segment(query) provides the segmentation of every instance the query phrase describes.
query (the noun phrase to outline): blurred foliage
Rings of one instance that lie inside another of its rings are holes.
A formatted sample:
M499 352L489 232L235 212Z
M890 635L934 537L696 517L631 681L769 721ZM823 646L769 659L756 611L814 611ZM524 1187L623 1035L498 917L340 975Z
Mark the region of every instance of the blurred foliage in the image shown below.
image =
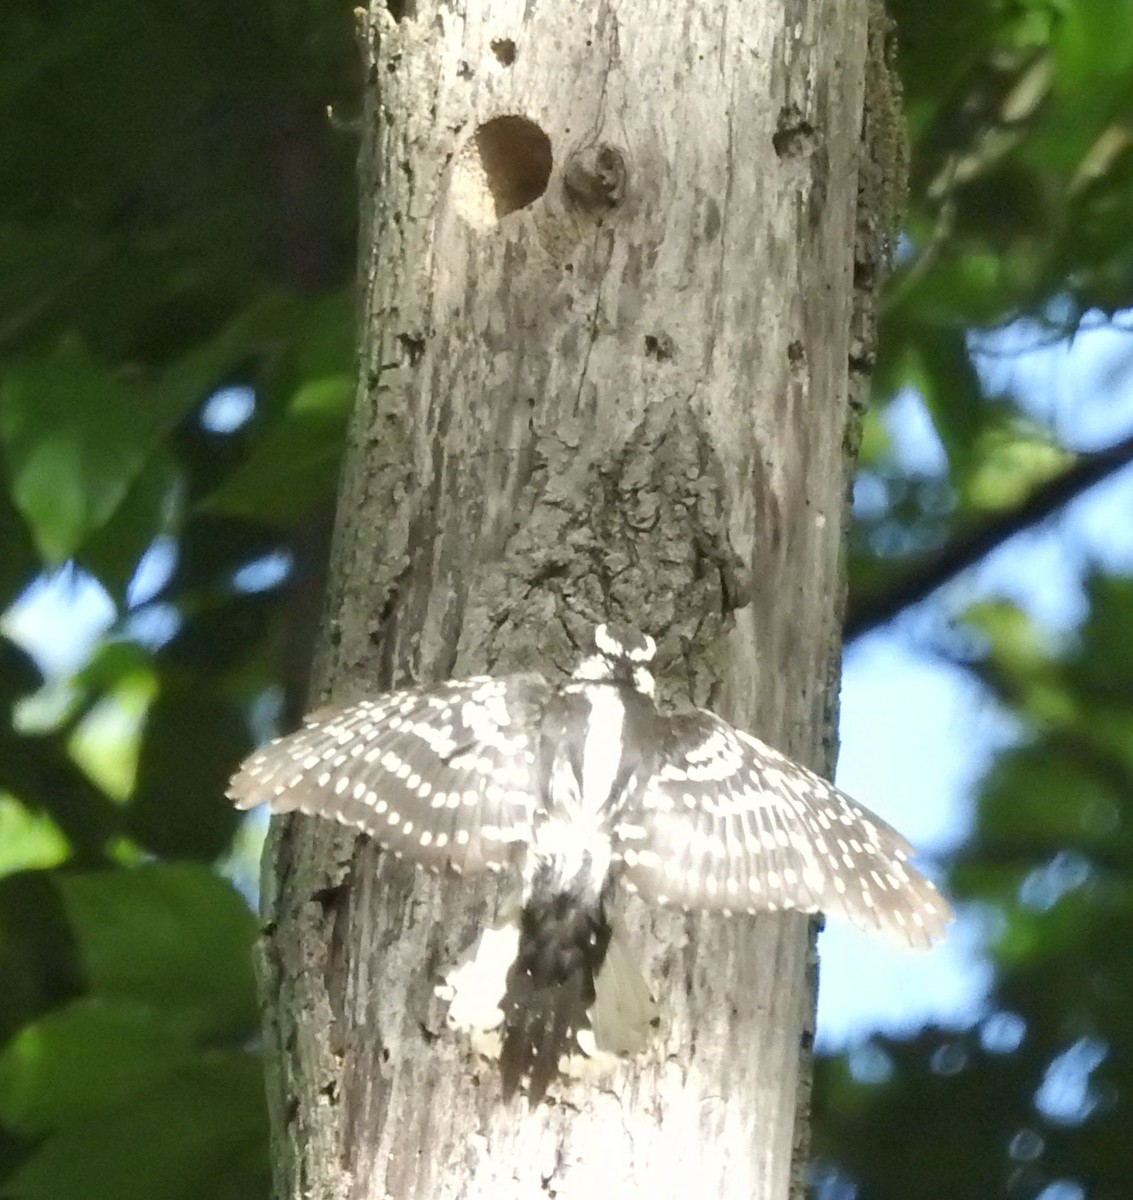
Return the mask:
M882 312L873 404L863 439L858 512L852 535L850 632L856 634L893 614L887 601L921 599L917 586L946 547L968 537L977 556L1033 519L1024 500L1072 465L1068 446L1013 395L994 391L978 352L994 345L991 334L1015 322L1036 345L1069 338L1084 323L1121 322L1133 302L1133 8L1132 0L954 0L930 6L919 0L889 0L913 151L908 209ZM939 466L911 472L894 451L884 418L891 402L915 392L926 408L940 446ZM1133 460L1131 445L1112 466Z
M1122 326L1133 303L1133 7L1127 0L962 0L944 5L892 0L914 159L903 239L884 303L873 409L867 419L852 544L850 634L859 634L929 595L941 583L1133 460L1132 429L1111 447L1067 445L1072 419L1055 428L1019 395L994 391L980 354L997 345L1057 344L1086 324ZM910 1197L1112 1200L1129 1196L1128 1131L1133 1124L1133 967L1125 950L1133 932L1133 581L1093 570L1083 582L1085 616L1073 637L1041 628L1019 606L993 596L959 611L960 631L934 635L933 651L961 661L984 685L989 704L1012 714L1018 735L980 784L972 836L951 862L949 888L971 918L981 920L994 973L985 1016L968 1030L927 1029L908 1041L879 1036L847 1054L819 1060L816 1083L814 1191L819 1200L906 1200ZM912 396L924 406L940 450L936 466L911 471L888 436L890 408Z
M302 661L283 679L289 604L303 584L310 530L327 524L353 386L354 139L332 127L325 110L357 102L358 73L349 8L326 0L273 0L164 6L145 0L88 0L47 5L17 0L5 9L0 68L0 613L0 926L0 1194L35 1198L252 1197L267 1195L267 1129L250 950L257 926L245 900L216 869L232 852L240 821L222 796L226 776L279 709L279 681L294 689ZM45 576L90 595L96 584L107 619L86 654L83 635L60 628L58 642L79 645L79 668L47 671L16 643L21 596Z
M353 141L325 111L357 112L359 82L349 7L326 0L261 0L162 7L146 0L12 1L0 45L0 607L0 1091L0 1196L247 1198L266 1195L266 1133L249 956L256 925L230 878L247 882L246 835L222 797L224 780L243 753L301 702L319 566L352 388ZM930 591L950 565L987 550L1074 494L1084 457L1014 395L991 391L977 350L1012 321L1056 342L1087 320L1121 320L1133 292L1133 0L892 0L914 154L908 216L883 311L874 405L867 419L851 564L851 629L863 629ZM987 1016L969 1031L926 1030L907 1043L884 1039L820 1064L815 1136L822 1198L1124 1197L1133 1011L1129 958L1133 861L1133 583L1095 573L1077 636L1056 640L1011 605L991 599L964 614L963 659L1021 730L982 786L973 838L952 864L954 892L984 917L996 976ZM45 576L108 615L91 637L59 629L60 661L22 649L20 631ZM940 444L939 468L911 470L889 434L892 406L916 392ZM1099 462L1102 474L1126 461L1118 451Z

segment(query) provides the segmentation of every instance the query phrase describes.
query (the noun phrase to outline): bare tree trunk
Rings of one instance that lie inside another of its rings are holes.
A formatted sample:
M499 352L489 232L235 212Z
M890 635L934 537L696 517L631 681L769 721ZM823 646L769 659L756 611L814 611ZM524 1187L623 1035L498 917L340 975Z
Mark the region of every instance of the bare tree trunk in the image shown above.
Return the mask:
M574 643L596 619L628 619L658 638L660 680L669 697L694 698L819 768L829 767L842 589L842 541L852 429L847 370L868 314L854 288L860 141L869 47L866 0L521 0L374 0L363 22L369 98L363 146L362 380L341 497L321 679L338 700L413 679L532 667L551 673L574 665ZM263 943L279 1197L632 1197L779 1199L799 1190L813 1002L812 943L802 917L690 918L627 904L627 921L665 1015L655 1052L598 1084L563 1084L556 1104L501 1106L496 1074L445 1028L436 975L492 917L495 885L430 879L326 824L298 819L276 827L266 883L270 923Z

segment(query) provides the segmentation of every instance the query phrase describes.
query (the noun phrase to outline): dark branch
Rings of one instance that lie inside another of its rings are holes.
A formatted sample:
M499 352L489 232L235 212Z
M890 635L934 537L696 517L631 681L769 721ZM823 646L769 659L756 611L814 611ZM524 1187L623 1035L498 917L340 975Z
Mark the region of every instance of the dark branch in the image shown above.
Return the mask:
M961 533L950 543L903 575L885 592L850 604L843 632L846 644L882 625L920 601L1017 534L1030 528L1061 509L1076 497L1133 461L1133 439L1133 434L1110 447L1080 454L1068 469L1035 489L1016 507L999 513L980 526Z

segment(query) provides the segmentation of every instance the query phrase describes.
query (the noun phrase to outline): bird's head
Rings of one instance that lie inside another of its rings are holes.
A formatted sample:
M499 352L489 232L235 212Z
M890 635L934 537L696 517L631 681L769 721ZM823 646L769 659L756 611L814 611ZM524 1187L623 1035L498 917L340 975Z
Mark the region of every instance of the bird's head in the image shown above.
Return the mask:
M594 653L582 660L572 675L577 679L625 684L650 697L654 696L655 688L653 676L649 666L655 656L656 644L653 638L621 623L601 623L594 630Z

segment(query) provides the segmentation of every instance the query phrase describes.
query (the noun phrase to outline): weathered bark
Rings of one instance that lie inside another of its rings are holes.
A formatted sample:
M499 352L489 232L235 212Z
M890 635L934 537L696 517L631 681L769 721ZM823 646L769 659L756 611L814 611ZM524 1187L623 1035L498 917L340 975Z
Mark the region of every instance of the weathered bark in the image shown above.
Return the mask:
M569 669L579 640L596 619L626 619L658 637L660 679L669 698L692 697L819 768L830 767L848 458L854 441L847 383L855 307L871 286L855 291L855 232L868 38L866 0L598 0L375 0L363 22L369 98L363 152L361 386L343 483L320 681L339 700L397 682L517 668ZM696 918L626 906L628 924L665 1013L656 1052L595 1085L563 1085L557 1105L501 1107L497 1075L446 1029L435 978L491 916L496 884L429 879L321 822L295 820L275 829L266 880L269 923L263 953L278 1195L382 1197L684 1196L779 1200L798 1188L813 1000L812 943L802 917Z

